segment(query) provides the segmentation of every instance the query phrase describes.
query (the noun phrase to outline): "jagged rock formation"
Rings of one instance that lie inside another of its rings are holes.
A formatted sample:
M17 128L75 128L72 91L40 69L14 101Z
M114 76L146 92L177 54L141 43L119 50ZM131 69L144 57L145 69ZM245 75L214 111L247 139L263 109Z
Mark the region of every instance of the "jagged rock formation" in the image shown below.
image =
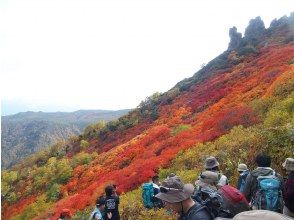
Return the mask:
M237 33L237 29L234 25L234 27L230 28L229 32L230 40L231 38L228 48L228 50L231 50L236 48L239 47L240 44L242 39L242 34L238 32Z

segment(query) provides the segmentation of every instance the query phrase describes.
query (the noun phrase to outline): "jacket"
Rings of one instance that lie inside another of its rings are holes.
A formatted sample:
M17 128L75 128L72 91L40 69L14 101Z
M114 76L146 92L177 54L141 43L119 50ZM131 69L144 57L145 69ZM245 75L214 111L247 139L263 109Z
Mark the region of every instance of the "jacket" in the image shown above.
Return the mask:
M275 172L274 171L272 168L268 167L258 167L249 174L248 175L246 179L243 193L245 196L248 202L251 202L253 196L256 194L257 190L257 177L260 176L266 176L271 175ZM274 174L277 176L281 183L281 190L283 191L284 186L283 183L283 178L277 173Z

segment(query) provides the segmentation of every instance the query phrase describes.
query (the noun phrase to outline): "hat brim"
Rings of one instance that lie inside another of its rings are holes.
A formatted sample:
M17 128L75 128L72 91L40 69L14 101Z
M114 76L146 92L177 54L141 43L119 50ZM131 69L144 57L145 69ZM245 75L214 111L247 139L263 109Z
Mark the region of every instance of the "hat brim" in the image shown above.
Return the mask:
M195 180L195 184L196 186L205 187L209 186L209 184L207 183L202 182L201 180L197 180L196 182Z
M159 192L161 193L156 194L155 197L169 203L174 203L181 202L190 198L192 195L194 191L194 188L192 184L187 184L183 187L187 189L186 190L180 191L169 191L165 193Z
M239 169L238 167L237 171L247 171L249 169Z
M205 165L205 169L211 169L219 166L220 165L219 162L214 163L216 164L210 165Z

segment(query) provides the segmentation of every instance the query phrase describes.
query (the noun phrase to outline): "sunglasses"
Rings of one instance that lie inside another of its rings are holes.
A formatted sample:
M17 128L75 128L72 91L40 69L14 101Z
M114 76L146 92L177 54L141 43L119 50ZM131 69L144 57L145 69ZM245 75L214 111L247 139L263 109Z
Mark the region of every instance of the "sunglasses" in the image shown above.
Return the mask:
M162 187L161 185L160 190L161 193L166 193L170 191L177 191L175 192L184 191L181 189L172 188Z

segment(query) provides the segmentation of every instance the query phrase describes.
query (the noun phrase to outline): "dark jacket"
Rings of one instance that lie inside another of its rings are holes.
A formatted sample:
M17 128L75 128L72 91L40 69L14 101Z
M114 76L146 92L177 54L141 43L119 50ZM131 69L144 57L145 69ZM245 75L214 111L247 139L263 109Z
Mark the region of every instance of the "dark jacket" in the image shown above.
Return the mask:
M179 220L213 220L213 218L210 214L207 208L206 207L199 204L195 204L184 214L180 216Z
M285 206L292 212L294 212L294 171L292 171L289 176L285 183L284 190L284 198Z
M118 207L119 203L119 197L117 196L107 196L106 198L105 211L106 215L105 216L106 220L118 220L120 219ZM112 218L108 218L108 213L111 213Z
M245 196L248 202L251 202L253 196L256 194L257 190L257 177L260 176L268 176L273 174L274 172L274 170L272 168L268 167L258 167L254 170L247 176L245 184L243 193ZM282 192L284 187L283 182L283 178L277 173L274 174L279 178L279 179L282 185L281 186L281 187Z

